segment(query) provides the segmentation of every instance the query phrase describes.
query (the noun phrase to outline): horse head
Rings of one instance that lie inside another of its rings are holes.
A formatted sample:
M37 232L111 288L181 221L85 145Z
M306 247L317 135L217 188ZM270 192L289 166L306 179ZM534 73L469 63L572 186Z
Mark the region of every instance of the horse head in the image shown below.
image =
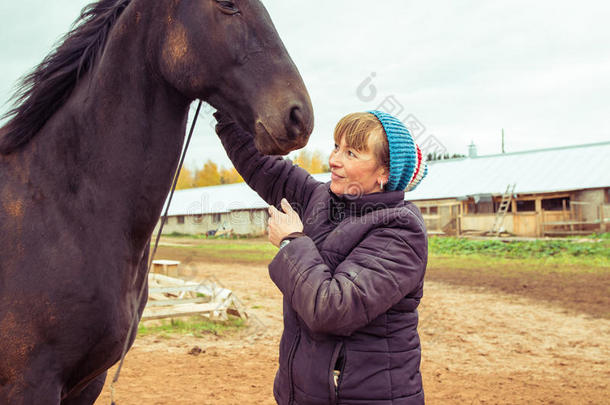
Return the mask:
M162 77L178 91L190 99L203 99L217 109L229 114L245 129L254 134L256 147L264 154L284 154L305 146L313 128L313 110L309 96L300 74L285 48L264 6L257 0L208 0L188 1L172 0L166 2L164 32L157 32L156 39L161 44L159 54L155 55Z

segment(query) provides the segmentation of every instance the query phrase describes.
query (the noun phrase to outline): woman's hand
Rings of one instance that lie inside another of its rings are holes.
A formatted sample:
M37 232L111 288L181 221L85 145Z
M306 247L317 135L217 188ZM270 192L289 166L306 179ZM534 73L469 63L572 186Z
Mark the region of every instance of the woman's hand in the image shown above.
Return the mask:
M303 224L296 211L294 211L287 200L284 197L281 201L281 207L284 212L280 211L273 206L270 206L268 210L270 217L268 221L268 225L269 241L274 245L279 247L279 244L283 238L294 232L303 232Z

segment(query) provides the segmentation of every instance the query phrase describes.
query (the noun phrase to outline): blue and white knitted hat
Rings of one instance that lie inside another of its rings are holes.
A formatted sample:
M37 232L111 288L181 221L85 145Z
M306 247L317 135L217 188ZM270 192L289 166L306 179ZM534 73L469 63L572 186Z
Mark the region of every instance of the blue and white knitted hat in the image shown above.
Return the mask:
M395 117L387 113L377 110L367 111L372 114L379 120L383 127L389 144L390 166L389 180L386 189L388 191L401 190L409 191L414 190L421 181L427 174L428 168L421 150L415 142L408 129L402 122Z

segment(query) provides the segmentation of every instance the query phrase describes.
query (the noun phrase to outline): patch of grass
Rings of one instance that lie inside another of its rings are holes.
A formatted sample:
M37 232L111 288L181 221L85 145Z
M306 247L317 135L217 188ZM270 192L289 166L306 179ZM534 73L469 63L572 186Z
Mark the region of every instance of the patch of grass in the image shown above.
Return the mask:
M610 268L610 232L589 238L550 240L516 241L488 240L475 240L453 237L438 237L434 236L429 238L429 249L430 261L454 259L457 266L479 265L486 266L508 264L527 267L528 269L561 268L565 270L572 266L582 268ZM263 239L227 240L202 240L189 246L172 246L170 251L179 251L203 261L207 260L220 263L228 263L269 264L279 249ZM469 258L465 261L459 258Z
M586 236L586 238L595 239L597 239L610 240L610 232L605 232L607 233L599 233L601 234L594 233L590 235Z
M193 260L206 261L218 263L231 263L260 264L264 265L269 264L277 253L278 249L267 241L268 240L258 239L226 240L211 240L202 239L194 243L185 244L182 246L166 246L160 245L157 257L164 257L182 261L185 260Z
M220 261L227 259L234 261L253 263L269 263L277 253L278 249L275 247L269 244L269 248L266 247L258 249L253 249L246 246L236 246L236 247L224 245L222 247L214 246L197 246L196 249L201 250L210 259Z
M199 317L193 317L187 320L179 319L172 319L169 321L163 321L161 325L151 326L140 325L138 329L138 335L142 336L151 335L158 335L164 338L169 338L173 334L186 334L193 335L197 337L201 337L205 334L210 334L219 335L237 330L247 325L243 319L230 317L228 321L214 321Z
M221 261L226 260L250 263L269 263L277 253L278 248L267 242L244 241L237 242L223 241L206 241L193 246L179 247L183 249L195 251L199 255L203 255L209 259L215 261Z
M228 234L208 236L204 234L188 234L177 232L171 232L173 233L163 235L164 237L177 238L181 238L211 240L226 240L228 239L233 240L252 239L256 239L261 237L259 236L252 235L232 234L230 235Z
M476 256L497 259L517 259L531 261L541 261L545 264L583 264L595 266L610 266L610 239L604 238L589 241L565 240L506 241L496 240L472 240L454 237L429 237L429 252L431 257L448 256Z

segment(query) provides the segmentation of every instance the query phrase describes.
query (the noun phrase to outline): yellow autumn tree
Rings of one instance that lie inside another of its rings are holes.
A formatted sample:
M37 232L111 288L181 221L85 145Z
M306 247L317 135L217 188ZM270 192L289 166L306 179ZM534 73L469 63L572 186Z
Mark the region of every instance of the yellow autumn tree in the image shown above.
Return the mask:
M202 168L193 172L185 167L181 170L178 181L177 189L181 189L197 187L204 187L225 184L231 184L244 182L244 180L234 167L224 168L209 159L204 164ZM327 163L328 158L324 156L322 152L318 151L312 152L305 150L301 150L294 156L290 158L293 162L306 170L312 174L324 173L330 171Z
M220 180L221 184L230 184L244 182L243 178L242 178L234 167L232 167L227 169L223 168L220 171Z
M315 151L312 155L310 163L310 167L309 172L312 174L323 173L324 171L324 158L321 152L319 151Z
M192 188L193 186L193 174L190 170L183 166L179 174L176 189L185 189Z
M217 164L210 160L209 160L204 164L203 169L197 170L194 176L193 187L203 187L221 184L220 179L220 175Z
M304 149L297 153L291 160L296 164L306 170L311 174L323 173L329 171L327 163L326 163L328 159L319 151L311 152Z

